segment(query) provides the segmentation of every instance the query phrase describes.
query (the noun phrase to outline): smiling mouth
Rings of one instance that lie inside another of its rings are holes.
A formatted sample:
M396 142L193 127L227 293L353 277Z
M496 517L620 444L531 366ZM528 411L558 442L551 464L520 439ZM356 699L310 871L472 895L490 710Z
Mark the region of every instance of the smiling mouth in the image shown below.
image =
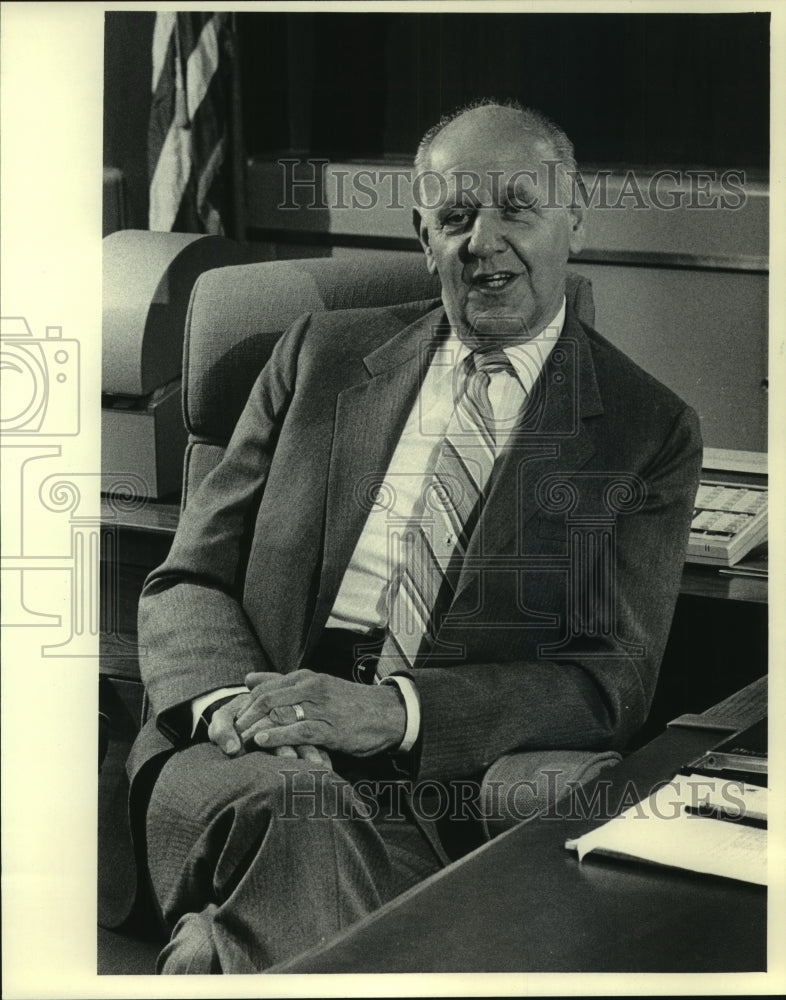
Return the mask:
M488 274L480 274L475 276L471 282L472 286L483 291L490 291L501 290L505 288L515 280L519 275L515 273L506 271L498 271Z

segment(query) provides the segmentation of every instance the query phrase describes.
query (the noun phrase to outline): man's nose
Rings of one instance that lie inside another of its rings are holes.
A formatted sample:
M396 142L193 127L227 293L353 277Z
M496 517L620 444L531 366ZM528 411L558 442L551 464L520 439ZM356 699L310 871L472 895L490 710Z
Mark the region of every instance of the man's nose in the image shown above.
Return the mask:
M477 257L484 258L506 249L503 230L504 223L500 216L499 212L492 208L482 208L477 211L471 232L468 248L470 253Z

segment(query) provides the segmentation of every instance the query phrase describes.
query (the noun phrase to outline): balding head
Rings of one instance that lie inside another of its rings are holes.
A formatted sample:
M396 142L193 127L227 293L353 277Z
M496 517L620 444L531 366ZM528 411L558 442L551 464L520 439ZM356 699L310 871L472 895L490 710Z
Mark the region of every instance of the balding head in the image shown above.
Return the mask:
M560 162L569 176L578 175L573 145L564 131L546 116L535 109L525 107L514 101L498 103L487 98L470 103L444 116L425 133L419 144L414 163L417 174L430 169L430 152L436 140L446 134L472 126L482 130L489 130L489 141L493 140L493 125L507 125L520 128L523 139L531 143L534 139L544 143L544 150L549 157Z
M558 313L564 294L566 265L570 253L582 248L583 211L569 196L564 158L558 154L558 145L572 161L572 148L566 136L541 115L519 108L486 103L463 110L440 123L425 136L418 154L420 169L416 178L414 222L431 271L439 273L447 316L467 342L479 341L479 323L484 325L484 338L527 340L545 327Z

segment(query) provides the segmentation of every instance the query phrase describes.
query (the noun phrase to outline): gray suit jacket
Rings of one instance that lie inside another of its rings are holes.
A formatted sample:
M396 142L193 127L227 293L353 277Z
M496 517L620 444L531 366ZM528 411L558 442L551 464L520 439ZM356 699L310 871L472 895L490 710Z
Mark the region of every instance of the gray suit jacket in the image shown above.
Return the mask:
M647 717L676 599L701 461L701 443L696 413L592 330L582 325L569 309L564 331L539 380L537 399L500 463L435 651L416 673L422 708L422 732L415 777L449 779L480 774L502 755L520 748L621 748ZM384 474L418 391L428 345L444 316L440 306L426 313L412 306L306 315L280 340L252 392L223 460L189 502L167 561L149 577L139 604L139 638L147 651L140 664L153 712L130 756L129 775L172 746L159 729L187 734L189 700L211 689L240 683L251 670L289 671L312 665L311 659L367 514L367 485ZM601 587L589 567L603 567Z

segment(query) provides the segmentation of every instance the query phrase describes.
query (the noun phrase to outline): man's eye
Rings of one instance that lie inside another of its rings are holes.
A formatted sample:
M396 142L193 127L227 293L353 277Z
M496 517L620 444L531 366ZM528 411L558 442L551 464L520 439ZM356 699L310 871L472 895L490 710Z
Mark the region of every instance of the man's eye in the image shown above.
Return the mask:
M464 209L455 209L447 213L443 219L443 224L449 226L460 226L466 224L470 215L469 211Z

